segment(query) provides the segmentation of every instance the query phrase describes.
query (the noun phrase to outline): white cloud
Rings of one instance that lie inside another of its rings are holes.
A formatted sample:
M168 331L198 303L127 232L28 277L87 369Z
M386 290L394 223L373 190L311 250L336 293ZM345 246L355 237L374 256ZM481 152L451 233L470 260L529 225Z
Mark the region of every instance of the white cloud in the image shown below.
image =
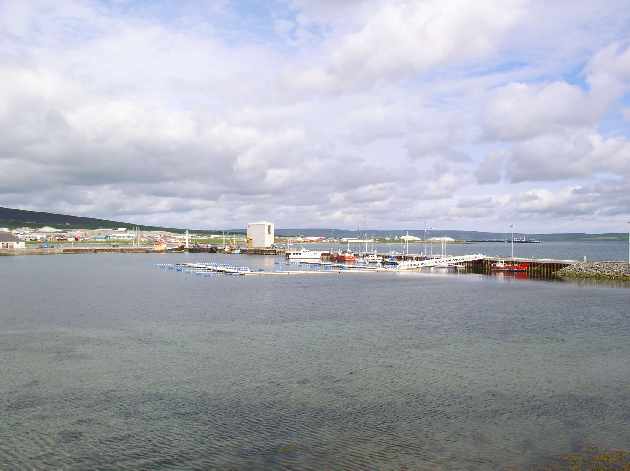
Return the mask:
M601 94L614 97L630 90L630 45L624 45L618 42L614 42L597 53L589 62L587 69L591 86Z
M462 64L486 58L497 52L500 48L502 38L524 13L523 2L516 0L504 1L499 9L496 2L483 0L474 2L461 1L443 2L432 0L421 2L397 1L388 2L373 2L374 9L357 30L343 34L328 44L328 60L322 67L310 67L305 70L293 70L291 84L300 89L330 92L347 89L356 85L382 80L406 78L416 73L426 72L433 67Z
M595 108L600 103L592 103L589 99L588 94L576 86L570 85L565 82L551 82L553 83L531 85L522 83L513 83L499 89L492 98L486 110L486 126L488 138L508 140L530 138L541 134L561 130L566 127L581 126L592 124L596 121L602 111Z
M251 217L268 217L285 226L369 225L380 227L423 224L424 217L457 227L458 221L474 220L492 226L506 214L518 211L561 218L565 207L574 206L600 214L619 214L624 202L621 191L603 191L602 182L612 182L624 189L630 177L630 148L627 135L606 133L601 123L611 121L611 113L629 91L630 53L619 33L625 11L613 0L598 6L530 3L525 0L467 2L352 0L347 2L299 0L272 3L268 19L256 16L257 23L230 2L159 4L121 6L80 0L56 2L42 0L31 2L0 2L0 199L4 205L193 227L241 226ZM572 190L558 190L557 180L567 180Z
M505 164L507 156L505 153L499 152L495 152L484 157L475 171L475 175L478 182L482 184L493 183L497 183L501 181L505 172Z

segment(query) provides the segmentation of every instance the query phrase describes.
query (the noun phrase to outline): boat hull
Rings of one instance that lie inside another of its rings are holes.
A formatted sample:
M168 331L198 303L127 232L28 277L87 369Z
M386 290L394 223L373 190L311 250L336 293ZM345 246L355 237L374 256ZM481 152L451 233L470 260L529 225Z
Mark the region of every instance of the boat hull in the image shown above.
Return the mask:
M513 273L524 272L528 271L529 266L526 264L520 264L512 265L507 264L503 265L492 265L492 271L501 272L508 272Z
M331 256L331 260L332 260L339 263L348 263L355 262L357 257L353 254L349 253L337 253L339 254L334 254Z

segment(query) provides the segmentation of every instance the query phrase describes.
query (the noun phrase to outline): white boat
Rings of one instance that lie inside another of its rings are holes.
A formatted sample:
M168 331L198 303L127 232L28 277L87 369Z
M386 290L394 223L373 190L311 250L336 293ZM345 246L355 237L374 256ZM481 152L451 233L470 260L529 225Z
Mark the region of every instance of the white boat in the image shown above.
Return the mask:
M364 261L367 263L382 263L383 261L383 257L376 254L376 253L372 253L364 257Z
M286 258L290 260L297 261L310 260L308 261L316 260L320 260L323 252L319 251L315 251L302 248L295 250L288 250L286 253Z

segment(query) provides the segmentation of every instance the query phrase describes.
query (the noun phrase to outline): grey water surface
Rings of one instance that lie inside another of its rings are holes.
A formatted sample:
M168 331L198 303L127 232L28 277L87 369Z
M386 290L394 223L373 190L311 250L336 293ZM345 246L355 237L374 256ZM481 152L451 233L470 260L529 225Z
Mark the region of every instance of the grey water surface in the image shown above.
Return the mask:
M515 280L477 275L361 274L249 277L203 276L158 269L155 264L198 260L230 262L273 270L276 262L273 257L221 256L203 254L135 255L101 254L0 258L0 469L136 470L238 469L361 470L437 469L454 470L522 469L584 446L630 449L630 289L610 286Z

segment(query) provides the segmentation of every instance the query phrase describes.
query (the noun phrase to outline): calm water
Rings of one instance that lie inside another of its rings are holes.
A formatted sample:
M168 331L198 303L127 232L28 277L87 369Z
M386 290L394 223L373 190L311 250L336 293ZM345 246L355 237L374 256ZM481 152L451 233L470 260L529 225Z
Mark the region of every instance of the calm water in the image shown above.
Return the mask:
M514 281L474 275L371 274L315 275L300 277L246 277L199 276L156 269L155 263L222 259L205 255L104 255L0 257L0 469L232 469L377 470L420 469L477 470L521 468L587 445L630 450L630 289L556 282ZM272 269L273 258L233 256L229 260Z

